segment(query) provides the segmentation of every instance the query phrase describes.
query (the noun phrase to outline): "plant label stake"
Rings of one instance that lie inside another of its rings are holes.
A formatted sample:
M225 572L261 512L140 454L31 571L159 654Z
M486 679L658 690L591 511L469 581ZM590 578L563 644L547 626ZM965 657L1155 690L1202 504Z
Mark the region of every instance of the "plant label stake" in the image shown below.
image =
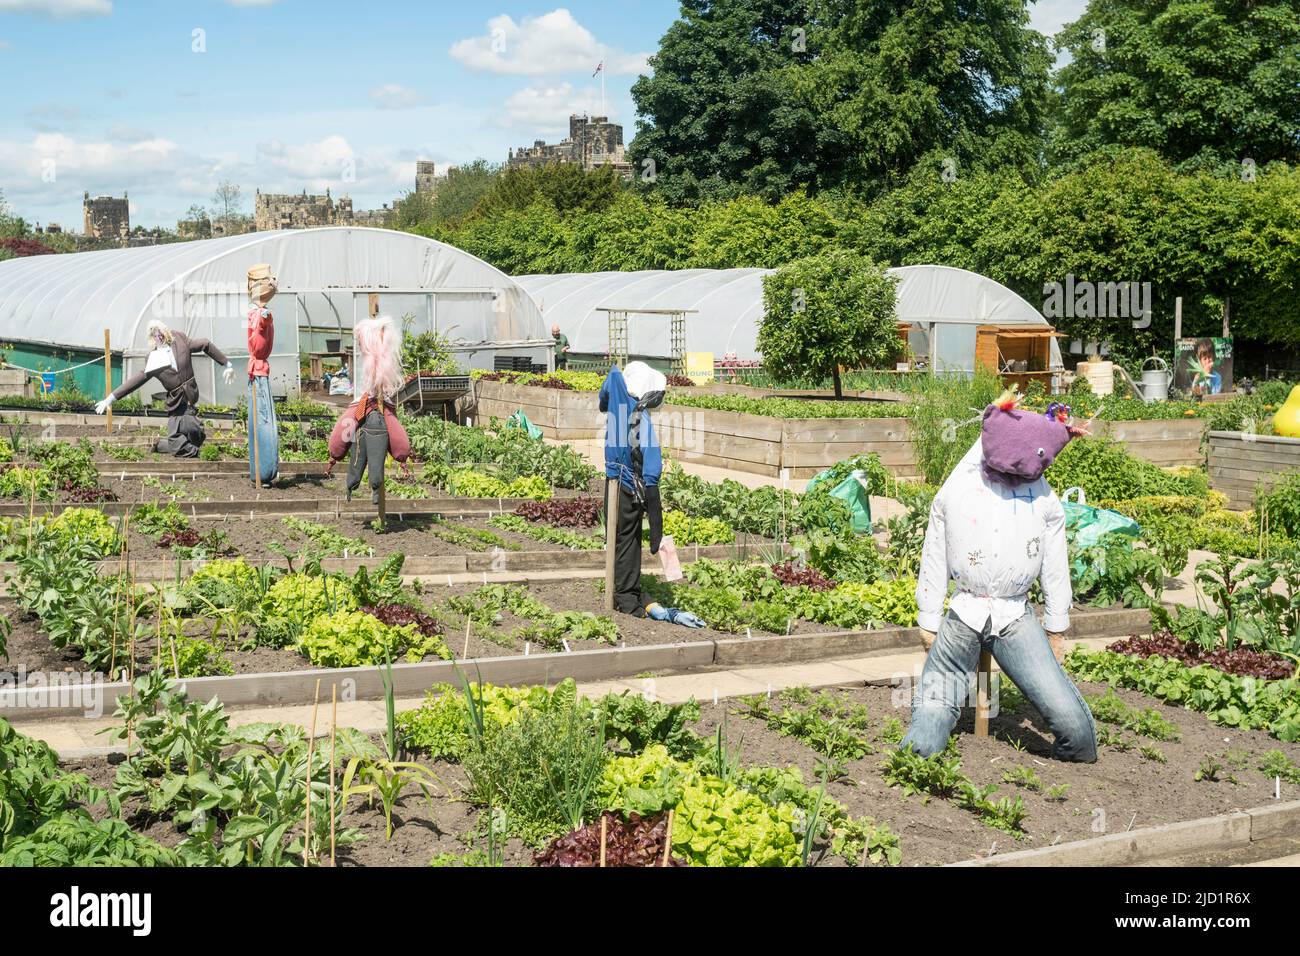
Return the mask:
M976 677L976 705L974 731L975 737L989 737L990 704L989 695L991 678L992 656L988 650L981 649L979 659Z
M570 645L568 644L567 639L562 639L562 645L566 653L570 653L571 651Z

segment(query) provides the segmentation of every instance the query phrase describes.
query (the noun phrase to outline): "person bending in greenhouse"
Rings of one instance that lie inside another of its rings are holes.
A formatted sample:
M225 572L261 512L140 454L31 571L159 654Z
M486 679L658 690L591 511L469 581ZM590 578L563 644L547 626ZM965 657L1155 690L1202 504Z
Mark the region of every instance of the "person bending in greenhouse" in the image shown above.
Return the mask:
M325 474L330 475L336 463L351 454L345 481L347 500L361 483L363 473L367 473L372 491L372 503L379 504L380 489L384 486L384 465L389 455L405 467L410 457L410 441L396 414L396 397L404 382L400 360L401 343L400 335L392 318L386 315L357 322L354 331L362 397L350 405L335 424L328 442L330 460Z
M640 361L628 363L625 370L611 368L599 392L599 411L606 413L606 479L619 481L618 514L606 518L615 522L614 608L619 612L695 628L703 627L705 622L688 612L646 600L641 588L642 522L648 518L651 553L658 553L662 539L662 509L658 485L663 460L649 411L663 403L667 384L666 376Z
M223 377L227 385L233 384L235 377L234 365L209 339L191 339L182 333L171 330L161 321L153 320L148 325L148 336L153 347L146 360L145 369L128 379L95 406L96 414L104 414L116 401L129 395L153 378L166 390L165 404L168 415L168 435L154 445L155 452L183 458L196 458L206 436L197 412L199 393L192 365L192 354L204 353L219 365L224 366Z
M1042 474L1073 436L1083 431L1070 423L1068 407L1053 402L1046 415L1015 408L1015 397L1006 394L983 412L981 436L948 477L932 503L917 588L918 620L929 653L913 700L911 727L900 745L927 757L944 750L966 699L982 650L988 650L1000 667L1044 717L1055 738L1051 756L1064 761L1093 763L1097 756L1096 730L1089 708L1061 665L1072 596L1067 555L1064 509ZM1041 625L1026 599L1034 581L1041 580L1045 611ZM943 609L950 578L957 585L945 616Z

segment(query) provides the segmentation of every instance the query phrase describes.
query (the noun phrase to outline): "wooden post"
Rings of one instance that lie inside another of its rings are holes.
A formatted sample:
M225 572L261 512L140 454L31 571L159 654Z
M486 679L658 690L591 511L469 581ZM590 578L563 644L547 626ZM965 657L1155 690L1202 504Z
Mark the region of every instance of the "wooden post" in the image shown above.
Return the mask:
M260 473L260 443L257 439L258 401L258 387L256 377L250 377L250 382L252 386L252 402L248 424L248 440L252 454L255 485L260 491L262 487Z
M1223 320L1222 337L1227 338L1231 336L1230 327L1231 303L1231 296L1225 296L1223 306Z
M977 671L976 706L974 733L976 737L989 737L990 692L991 688L992 657L990 651L981 649Z
M385 525L386 519L386 483L379 486L378 518L381 528Z
M614 585L615 561L620 485L619 479L607 479L605 500L606 520L605 546L606 550L605 573L605 610L612 611L614 607Z
M104 360L105 382L105 397L112 393L111 372L110 329L104 329ZM111 435L112 427L112 411L110 406L106 411L106 434Z
M1174 336L1175 344L1182 336L1182 315L1183 297L1177 296L1175 302L1175 311Z
M337 732L337 683L333 683L332 689L331 739L330 760L330 867L336 866L336 824L335 776Z
M368 296L368 313L371 318L376 317L379 313L379 295L371 292Z

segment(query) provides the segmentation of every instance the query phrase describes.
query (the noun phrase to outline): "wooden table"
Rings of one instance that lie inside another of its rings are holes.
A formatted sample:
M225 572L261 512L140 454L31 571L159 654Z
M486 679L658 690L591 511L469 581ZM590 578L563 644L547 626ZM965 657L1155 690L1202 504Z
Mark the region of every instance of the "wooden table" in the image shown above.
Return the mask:
M349 374L353 374L353 368L352 349L344 351L314 351L308 353L310 365L310 379L321 380L323 376L323 359L328 358L339 358L344 360L349 370Z

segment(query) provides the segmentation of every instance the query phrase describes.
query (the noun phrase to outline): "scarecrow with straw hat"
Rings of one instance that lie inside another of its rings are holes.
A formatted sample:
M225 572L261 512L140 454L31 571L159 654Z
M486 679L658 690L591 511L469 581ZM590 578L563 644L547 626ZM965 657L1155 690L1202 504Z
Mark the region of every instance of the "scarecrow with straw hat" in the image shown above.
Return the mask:
M249 269L247 274L250 305L246 321L249 357L247 365L248 385L248 424L250 481L258 485L272 482L278 474L278 429L270 383L270 358L274 341L273 315L267 306L279 288L269 264L261 263Z
M1072 597L1068 563L1064 508L1042 475L1071 438L1087 430L1072 423L1069 407L1054 402L1044 414L1018 409L1016 396L1009 391L983 412L980 437L948 477L932 503L917 587L918 621L928 653L912 706L911 728L901 744L926 757L944 751L967 696L982 651L986 651L1044 717L1055 738L1051 756L1062 761L1095 762L1097 754L1096 730L1089 708L1060 664ZM1026 600L1034 581L1041 581L1045 607L1041 624ZM951 580L956 589L943 612Z

